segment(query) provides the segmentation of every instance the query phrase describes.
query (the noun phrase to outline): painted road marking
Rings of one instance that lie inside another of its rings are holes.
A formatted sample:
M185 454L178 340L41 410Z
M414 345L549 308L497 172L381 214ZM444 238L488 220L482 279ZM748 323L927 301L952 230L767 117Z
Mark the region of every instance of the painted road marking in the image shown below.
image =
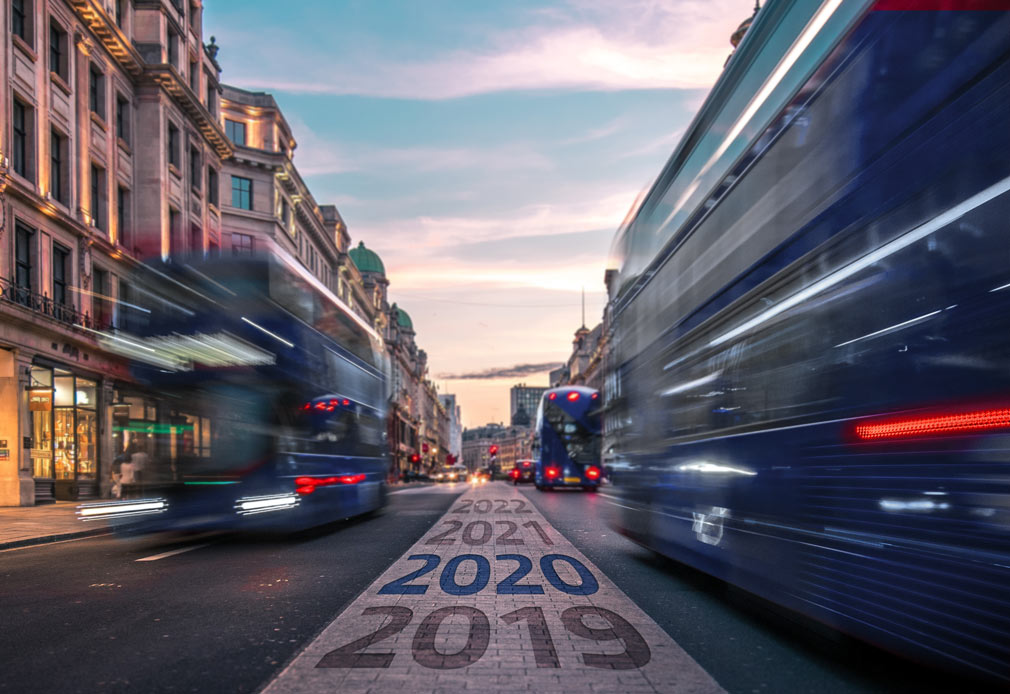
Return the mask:
M471 486L466 483L443 483L423 486L414 488L395 490L388 493L393 494L431 493L449 493L458 494L466 491Z
M526 691L549 692L676 692L704 694L724 691L699 665L546 520L526 498L510 485L495 483L474 487L461 496L428 532L370 586L270 683L264 694L436 691L481 690L485 693Z
M142 558L136 559L135 562L142 562L155 561L205 547L213 543L203 543L184 547L169 551L163 553Z

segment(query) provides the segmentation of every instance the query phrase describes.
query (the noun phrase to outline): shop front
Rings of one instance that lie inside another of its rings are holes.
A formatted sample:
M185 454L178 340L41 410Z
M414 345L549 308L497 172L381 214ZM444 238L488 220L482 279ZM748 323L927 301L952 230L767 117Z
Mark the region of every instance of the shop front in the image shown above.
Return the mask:
M31 431L30 454L35 485L36 503L58 500L88 499L99 496L98 423L98 385L96 379L80 375L59 366L34 364L31 368L28 396Z

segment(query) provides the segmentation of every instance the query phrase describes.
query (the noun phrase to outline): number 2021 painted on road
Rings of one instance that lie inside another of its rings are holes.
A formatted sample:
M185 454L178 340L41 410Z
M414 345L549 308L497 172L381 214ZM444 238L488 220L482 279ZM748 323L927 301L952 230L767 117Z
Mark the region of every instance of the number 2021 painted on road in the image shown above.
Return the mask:
M586 566L575 558L561 554L546 554L539 561L541 572L551 586L559 591L572 595L586 596L596 593L599 588L598 582ZM486 588L490 578L490 563L484 556L472 554L462 554L454 557L447 562L440 576L439 585L445 593L458 596L472 595ZM409 582L433 571L441 561L441 557L433 554L409 555L408 560L426 562L421 568L386 584L379 589L378 594L387 595L421 595L426 593L428 585L413 585ZM500 554L494 558L499 561L515 561L520 565L510 575L496 585L496 593L504 595L515 594L544 594L543 586L532 584L518 584L532 569L532 559L520 554ZM582 582L578 585L568 584L560 578L555 567L557 561L567 562L578 574ZM471 583L462 585L457 583L456 574L461 564L469 560L476 565L476 575Z
M411 648L413 659L422 666L434 669L457 669L473 664L483 656L490 642L490 623L486 614L476 608L464 606L438 608L425 617L414 636ZM624 652L617 654L581 653L585 666L604 669L625 670L640 668L651 660L651 652L645 640L633 625L621 616L604 608L592 606L575 606L562 611L561 618L565 630L581 638L599 642L619 640L626 646ZM376 606L365 608L363 615L384 615L390 618L389 622L367 635L329 652L317 663L316 668L389 668L396 653L362 653L358 651L400 633L413 620L413 610L403 606ZM525 607L500 616L506 624L526 622L537 668L561 668L560 661L542 607ZM461 649L455 652L438 651L435 643L438 630L444 620L453 616L464 616L469 622L467 641ZM596 616L610 625L606 628L588 627L582 619L586 616Z

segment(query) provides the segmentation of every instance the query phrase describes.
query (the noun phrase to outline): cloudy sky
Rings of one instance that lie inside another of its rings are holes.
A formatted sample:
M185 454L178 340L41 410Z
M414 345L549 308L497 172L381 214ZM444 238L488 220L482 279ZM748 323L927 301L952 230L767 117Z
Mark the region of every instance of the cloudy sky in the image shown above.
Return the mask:
M518 381L546 386L545 365L565 361L580 320L580 293L585 288L587 325L598 323L605 300L603 277L613 233L638 194L654 179L717 77L730 50L728 37L753 6L750 0L299 0L285 3L263 0L207 0L203 31L217 38L225 83L274 93L298 140L295 162L320 204L337 203L353 237L381 254L390 280L390 298L410 313L440 392L458 393L466 426L508 419L508 388Z

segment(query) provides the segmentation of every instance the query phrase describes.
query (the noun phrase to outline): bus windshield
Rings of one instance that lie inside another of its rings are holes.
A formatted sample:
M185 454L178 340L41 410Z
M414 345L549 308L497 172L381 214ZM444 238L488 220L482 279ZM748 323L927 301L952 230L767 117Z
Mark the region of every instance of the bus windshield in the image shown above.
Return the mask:
M584 416L581 421L554 404L548 403L544 410L544 421L554 432L564 447L569 458L574 462L582 464L598 464L600 457L600 444L599 427L594 425L598 420L598 415L591 413Z

